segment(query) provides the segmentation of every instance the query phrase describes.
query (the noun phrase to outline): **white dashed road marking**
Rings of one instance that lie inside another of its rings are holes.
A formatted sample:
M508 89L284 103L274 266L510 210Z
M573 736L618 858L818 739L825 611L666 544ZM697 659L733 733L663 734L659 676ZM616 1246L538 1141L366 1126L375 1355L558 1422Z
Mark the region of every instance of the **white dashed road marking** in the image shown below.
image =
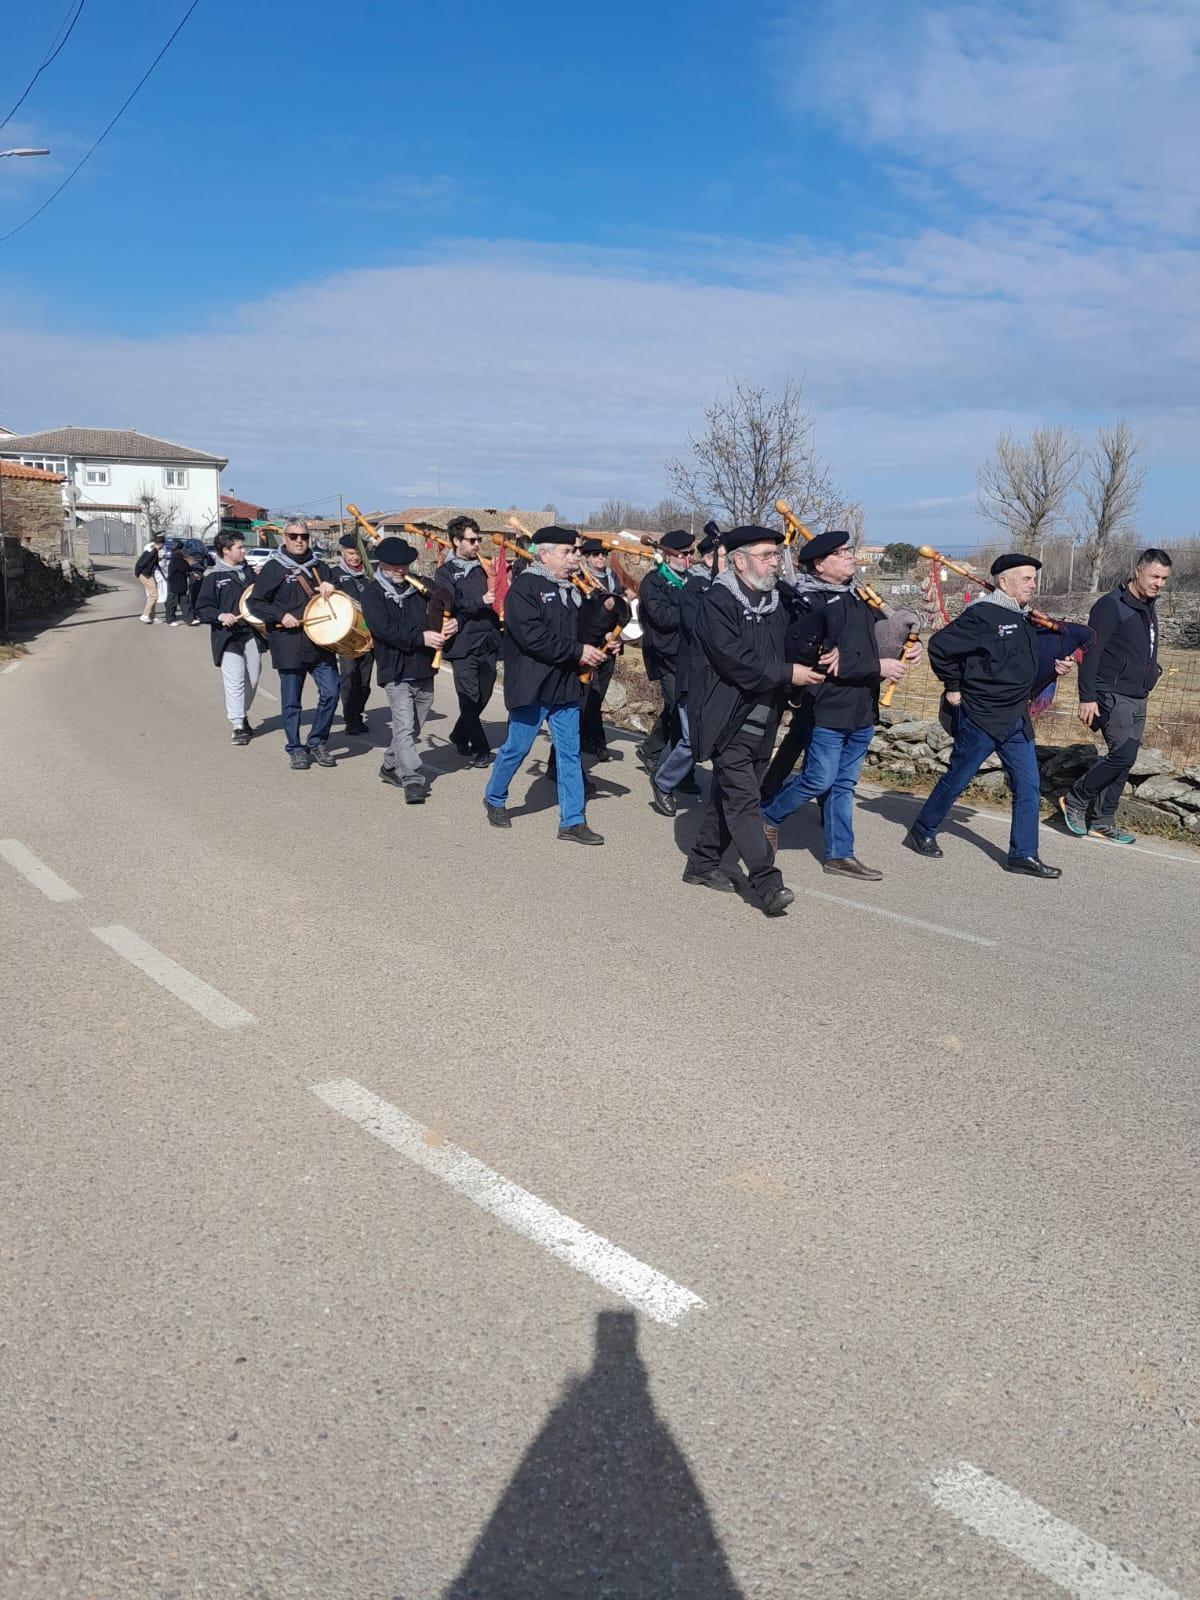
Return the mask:
M704 1307L702 1299L452 1145L437 1142L425 1128L351 1079L339 1079L313 1086L313 1091L322 1101L416 1165L433 1174L490 1214L561 1261L627 1300L654 1320L673 1326L689 1311Z
M809 897L867 912L874 915L914 927L922 931L990 948L996 947L997 941L972 933L947 927L857 900L812 889L804 889L804 894Z
M935 1503L982 1536L992 1539L1020 1560L1078 1600L1182 1600L1181 1596L1119 1555L968 1462L959 1462L934 1475L928 1489Z
M0 840L0 856L4 859L52 901L63 902L80 898L79 892L59 877L36 856L17 840Z
M157 983L218 1027L235 1028L254 1023L254 1017L218 991L157 950L130 930L119 924L90 930L97 938Z

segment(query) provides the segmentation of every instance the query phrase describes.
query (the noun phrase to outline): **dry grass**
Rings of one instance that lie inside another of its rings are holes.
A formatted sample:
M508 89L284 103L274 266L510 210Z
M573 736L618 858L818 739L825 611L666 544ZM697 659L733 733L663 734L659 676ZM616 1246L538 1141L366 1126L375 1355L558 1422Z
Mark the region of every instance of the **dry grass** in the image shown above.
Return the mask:
M0 642L0 662L10 661L24 657L29 653L23 644L8 643Z

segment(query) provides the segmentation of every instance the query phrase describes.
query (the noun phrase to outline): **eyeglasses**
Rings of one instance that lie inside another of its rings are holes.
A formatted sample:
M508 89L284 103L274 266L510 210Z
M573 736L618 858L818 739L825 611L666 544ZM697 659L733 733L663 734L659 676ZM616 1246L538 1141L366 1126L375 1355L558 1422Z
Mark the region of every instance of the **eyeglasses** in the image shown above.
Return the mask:
M782 558L781 552L777 550L767 552L756 555L751 552L747 551L747 555L753 560L770 564L776 564L780 562Z
M476 535L467 535L462 538L460 542L471 544L480 544L480 536Z

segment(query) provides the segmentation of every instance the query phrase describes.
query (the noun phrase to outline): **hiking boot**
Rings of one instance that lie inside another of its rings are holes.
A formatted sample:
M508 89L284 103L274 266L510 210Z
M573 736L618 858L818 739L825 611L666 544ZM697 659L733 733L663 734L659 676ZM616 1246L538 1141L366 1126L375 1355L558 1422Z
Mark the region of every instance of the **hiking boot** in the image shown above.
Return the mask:
M511 828L511 820L506 807L489 804L485 802L485 811L488 823L496 828L507 829Z
M293 770L306 770L311 767L312 761L308 751L303 749L291 751L289 757L290 765Z
M1105 823L1095 822L1088 828L1088 836L1102 839L1114 844L1129 845L1136 843L1136 836L1112 823Z
M913 825L909 830L903 841L904 845L920 855L932 858L940 858L944 855L941 847L937 844L935 836L923 832Z
M1005 871L1050 880L1059 879L1062 874L1061 869L1050 866L1035 857L1026 857L1008 858L1005 863Z
M718 870L698 871L688 866L683 872L682 881L688 884L702 886L723 893L736 893L736 887L727 875Z
M824 873L834 875L842 875L865 881L880 881L883 876L881 871L867 867L854 856L828 859L823 864Z
M764 914L769 917L776 917L784 915L795 898L793 891L785 886L781 886L763 897L761 903Z
M557 839L564 841L575 842L583 845L598 846L604 843L603 836L589 827L585 822L569 826L559 826L557 833Z
M309 753L314 763L322 767L336 767L337 763L336 759L324 744L313 744L308 747Z
M1057 805L1068 831L1079 838L1088 834L1087 808L1068 790L1058 798Z

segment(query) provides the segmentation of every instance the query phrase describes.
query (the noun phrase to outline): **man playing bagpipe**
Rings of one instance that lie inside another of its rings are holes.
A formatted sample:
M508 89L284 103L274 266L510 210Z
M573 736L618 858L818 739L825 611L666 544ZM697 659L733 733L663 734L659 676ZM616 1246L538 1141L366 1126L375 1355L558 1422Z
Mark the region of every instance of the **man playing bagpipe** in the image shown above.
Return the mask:
M621 584L610 568L608 552L600 539L582 537L578 548L585 569L599 587L597 591L583 597L580 609L580 640L602 649L614 631L628 624L632 611ZM592 671L584 688L581 715L581 753L604 759L607 755L607 741L603 720L603 704L615 670L615 655L607 652L604 664Z
M696 646L696 627L699 604L715 575L720 534L715 524L708 524L695 552L699 559L689 566L680 598L680 641L676 659L676 688L678 703L679 737L650 774L652 808L664 816L675 816L677 808L676 790L686 786L694 771L687 704L690 658Z
M408 569L418 558L418 551L399 537L387 536L374 549L375 573L363 596L363 618L372 635L380 685L384 689L391 710L392 738L380 768L380 779L404 790L406 804L423 804L429 787L416 749L421 727L433 701L434 655L458 630L453 617L445 617L439 630L429 627L429 595L408 582Z
M661 558L655 568L644 577L640 585L638 618L643 630L642 647L646 678L659 684L663 702L662 711L646 739L637 748L637 755L646 771L652 774L665 750L679 738L677 666L680 643L680 617L682 593L694 543L693 535L684 530L673 530L663 535L658 542Z
M510 783L528 755L542 723L548 723L556 757L559 812L558 839L588 845L603 845L603 837L586 824L584 783L580 755L581 670L600 668L611 652L580 640L581 594L571 581L578 566L575 531L550 525L535 532L532 542L536 559L516 574L506 597L503 654L505 704L509 711L508 734L494 761L483 798L489 824L499 828L512 827L506 806Z
M998 753L1012 794L1012 820L1006 870L1044 879L1059 879L1062 870L1042 862L1038 853L1040 783L1029 705L1039 679L1039 632L1028 613L1041 563L1023 552L1001 555L990 567L996 588L972 601L955 620L933 635L929 644L930 664L944 686L947 705L957 709L954 744L950 764L921 809L904 842L919 854L934 858L943 854L935 836L949 810L990 754ZM1060 654L1053 662L1055 676L1066 675L1075 663Z
M876 881L883 873L860 862L854 853L853 793L863 761L874 734L881 681L898 682L918 656L919 646L910 646L909 662L881 656L876 634L876 611L854 591L855 559L848 532L828 531L805 544L794 554L797 566L792 617L785 638L786 659L817 668L828 654L836 651L836 663L825 672L824 681L810 690L813 720L802 769L786 780L762 811L768 839L776 847L780 822L807 800L822 799L826 873Z
M364 713L369 696L374 658L373 649L355 657L338 657L338 671L345 733L349 735L362 735L369 732ZM364 594L370 580L366 571L357 534L347 533L339 538L339 562L333 570L333 580L336 587L350 596L361 609Z
M446 647L445 658L450 661L460 713L448 737L458 753L471 767L486 768L490 761L490 748L481 720L495 687L501 630L489 577L480 560L481 531L477 522L468 516L456 516L446 527L453 549L434 575L434 584L447 595L447 611L459 621L459 629Z
M766 916L782 916L795 897L783 883L765 833L760 805L760 785L773 744L787 685L819 682L819 672L784 660L784 640L788 620L777 589L782 533L760 526L742 526L722 535L729 561L701 597L697 613L695 649L689 662L688 711L693 753L698 761L712 759L713 776L706 808L683 875L684 882L720 891L733 891L734 885L720 864L732 844L744 862L753 889Z

